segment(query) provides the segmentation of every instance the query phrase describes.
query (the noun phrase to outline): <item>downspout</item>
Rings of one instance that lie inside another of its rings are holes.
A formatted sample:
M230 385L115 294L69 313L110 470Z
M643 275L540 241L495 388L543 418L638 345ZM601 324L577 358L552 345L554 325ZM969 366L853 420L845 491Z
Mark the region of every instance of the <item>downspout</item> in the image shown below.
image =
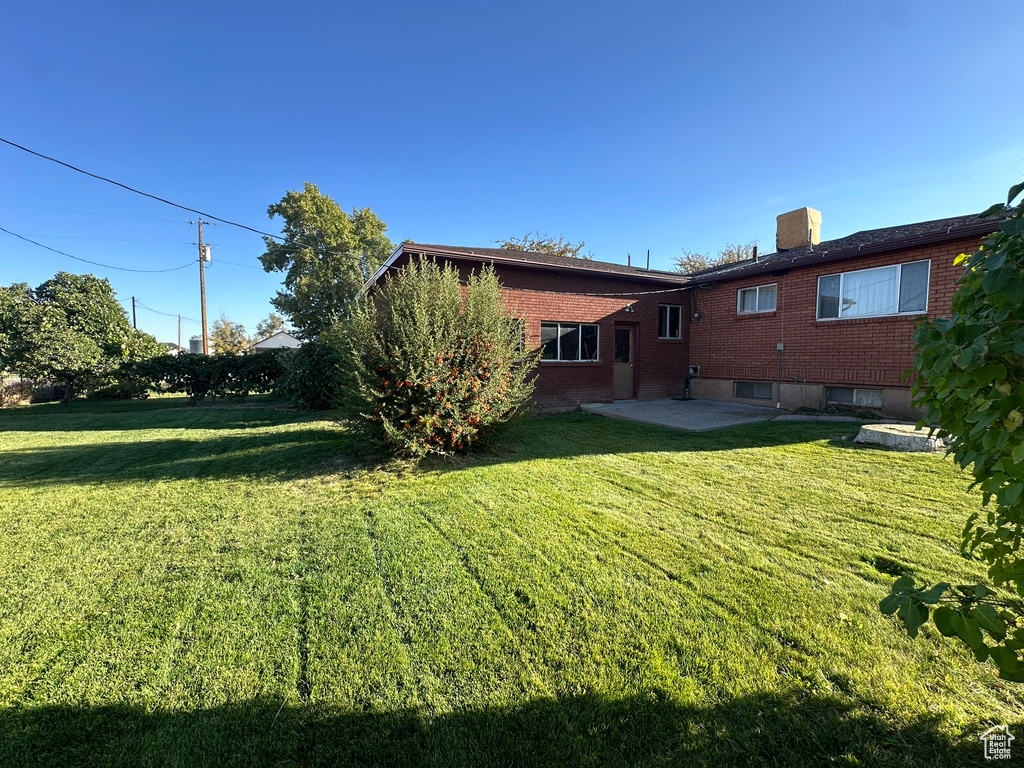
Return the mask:
M782 355L784 348L784 342L778 342L777 345L777 378L776 387L777 399L776 408L781 410L781 365Z

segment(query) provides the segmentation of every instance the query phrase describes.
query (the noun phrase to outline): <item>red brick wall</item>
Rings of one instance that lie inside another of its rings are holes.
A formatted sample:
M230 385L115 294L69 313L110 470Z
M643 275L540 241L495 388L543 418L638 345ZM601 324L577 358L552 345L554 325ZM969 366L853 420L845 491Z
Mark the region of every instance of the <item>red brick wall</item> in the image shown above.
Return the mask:
M514 265L498 265L496 270L509 306L516 316L525 320L527 346L532 349L539 347L541 321L599 323L599 362L567 362L541 361L537 370L535 400L541 407L570 407L589 402L610 402L613 398L614 327L617 322L634 326L637 395L640 400L683 395L688 362L688 303L684 290L642 295L637 293L665 290L665 285L615 276L577 275ZM660 303L682 305L682 338L678 340L658 340L658 307ZM476 265L459 263L464 276ZM589 296L594 293L631 294L624 296ZM624 311L632 303L634 312Z
M951 299L963 268L952 265L957 254L975 251L979 242L972 239L825 264L798 268L781 275L765 274L692 290L694 305L703 315L699 322L690 323L690 364L701 366L701 378L749 381L775 382L777 374L776 343L784 342L781 382L835 385L860 385L866 388L910 388L900 376L913 365L913 316L816 320L817 280L819 276L927 259L931 260L928 306L929 317L949 315ZM742 288L773 283L778 285L777 310L770 313L737 315L737 291Z

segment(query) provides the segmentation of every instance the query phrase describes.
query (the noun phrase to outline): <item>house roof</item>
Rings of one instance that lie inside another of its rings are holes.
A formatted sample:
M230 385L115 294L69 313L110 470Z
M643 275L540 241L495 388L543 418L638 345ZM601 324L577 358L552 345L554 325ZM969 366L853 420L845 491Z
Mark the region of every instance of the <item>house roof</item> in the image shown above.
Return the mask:
M407 242L400 245L383 266L370 279L366 285L374 283L401 255L410 253L461 259L487 263L524 265L536 268L609 277L621 277L681 285L687 283L687 278L679 273L659 270L650 270L638 267L593 260L559 256L541 253L498 248L465 247Z
M301 340L288 331L282 330L274 333L267 337L253 343L254 347L283 335L288 337L297 342L301 343Z
M695 273L688 276L693 285L734 279L762 272L772 272L788 268L842 260L864 255L899 250L946 241L985 236L995 231L1006 214L983 218L974 214L856 232L844 237L822 242L813 246L804 246L777 252Z
M863 231L814 245L785 250L687 275L607 262L500 248L454 246L406 242L400 245L390 257L367 282L366 287L372 285L404 254L418 254L468 260L484 263L515 264L536 268L609 277L623 277L679 286L700 285L736 279L760 273L770 273L793 268L854 258L865 255L895 251L942 242L984 237L994 232L1006 214L982 218L976 214L966 215Z

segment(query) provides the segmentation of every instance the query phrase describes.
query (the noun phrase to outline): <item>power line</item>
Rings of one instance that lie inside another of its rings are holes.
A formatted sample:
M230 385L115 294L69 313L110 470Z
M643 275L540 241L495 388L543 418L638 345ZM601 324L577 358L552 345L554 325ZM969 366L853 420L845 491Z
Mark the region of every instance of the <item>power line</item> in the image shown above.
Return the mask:
M181 266L165 269L158 269L152 270L127 268L104 264L79 257L50 247L11 231L0 226L0 231L4 232L12 236L42 248L78 261L109 269L129 272L142 273L161 273L179 270L191 266L194 262L193 260Z
M179 224L184 223L188 223L183 220L171 220L167 219L116 214L65 209L0 202L0 206L12 207L59 212L112 217L130 219L171 223Z
M215 262L211 261L211 267L214 263L221 264L226 264L234 266L247 268L254 269L262 269L262 267L234 262L218 258Z
M62 239L109 242L136 243L153 244L164 244L193 246L195 243L176 241L160 241L148 240L126 239L108 238L85 236L77 236L37 235L34 237L43 237L49 239Z
M7 139L0 137L1 142L35 156L52 162L95 179L109 183L136 194L153 199L179 209L205 217L267 237L284 241L283 237L266 232L189 207L174 202L150 193L145 192L109 178L88 171L50 156L35 151Z
M174 318L180 317L181 319L201 325L201 321L173 313L168 313L151 308L145 305L140 301L136 300L136 305L140 308L161 315Z

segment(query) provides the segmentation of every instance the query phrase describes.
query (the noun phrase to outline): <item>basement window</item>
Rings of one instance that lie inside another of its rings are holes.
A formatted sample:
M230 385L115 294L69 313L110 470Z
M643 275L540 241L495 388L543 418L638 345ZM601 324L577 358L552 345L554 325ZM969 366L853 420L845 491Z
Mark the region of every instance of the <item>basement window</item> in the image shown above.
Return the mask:
M861 389L841 387L827 387L826 392L826 401L829 403L855 405L878 408L882 407L882 390L870 389Z
M817 320L832 319L889 316L904 314L921 314L927 311L930 260L824 276L818 278Z
M681 339L681 313L682 307L679 305L659 305L659 316L658 339Z
M742 314L764 312L772 312L776 310L777 298L777 283L742 289L738 290L737 313Z
M581 361L598 361L599 335L599 325L583 323L563 323L541 322L541 360L570 362Z
M773 385L769 383L743 382L738 381L735 384L735 397L739 398L762 399L772 399Z

